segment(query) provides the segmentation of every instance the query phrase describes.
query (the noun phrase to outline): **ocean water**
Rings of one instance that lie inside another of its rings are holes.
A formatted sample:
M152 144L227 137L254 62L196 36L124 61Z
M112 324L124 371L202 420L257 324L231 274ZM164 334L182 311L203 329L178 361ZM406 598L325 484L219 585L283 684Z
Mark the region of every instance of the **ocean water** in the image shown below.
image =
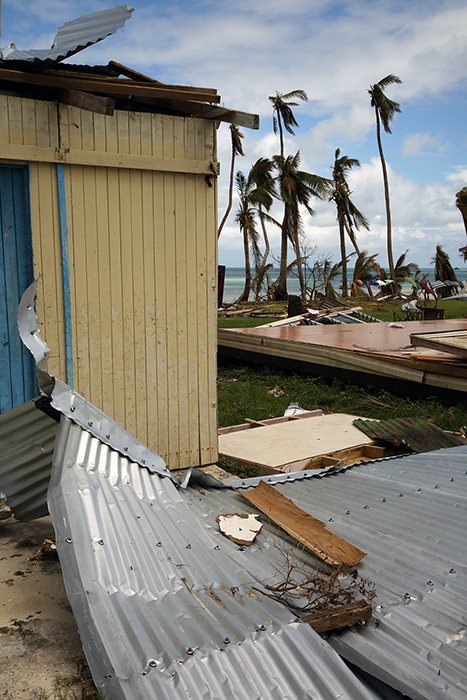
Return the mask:
M234 301L239 297L243 290L245 281L245 268L226 267L224 287L224 303L230 303ZM289 276L287 282L288 294L300 294L299 280L294 276ZM467 282L467 269L455 269L456 275L459 282ZM435 280L434 268L421 268L422 275L428 274L430 282ZM402 285L402 293L410 294L413 288L409 283ZM279 269L274 269L269 272L270 279L276 279L279 273ZM341 282L341 277L337 276L333 285L338 293ZM348 267L348 278L352 280L353 274L353 269ZM251 294L249 299L252 300Z

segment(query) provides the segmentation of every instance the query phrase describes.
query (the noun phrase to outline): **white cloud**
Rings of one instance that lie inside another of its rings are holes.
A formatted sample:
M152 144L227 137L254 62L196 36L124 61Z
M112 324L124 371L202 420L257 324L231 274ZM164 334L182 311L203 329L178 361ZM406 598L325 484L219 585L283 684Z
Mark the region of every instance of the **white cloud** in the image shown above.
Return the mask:
M434 137L428 131L427 133L409 134L404 139L402 151L404 155L411 156L418 156L423 154L436 155L442 155L448 147L448 144L442 143L440 137Z

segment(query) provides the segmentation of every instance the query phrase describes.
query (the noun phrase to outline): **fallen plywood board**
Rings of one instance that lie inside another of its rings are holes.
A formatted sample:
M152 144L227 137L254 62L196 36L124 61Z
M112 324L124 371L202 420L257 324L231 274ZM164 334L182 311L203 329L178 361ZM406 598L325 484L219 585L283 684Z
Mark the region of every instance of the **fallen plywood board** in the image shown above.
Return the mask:
M261 480L259 485L250 491L237 491L275 523L304 546L324 561L335 566L348 565L354 565L365 557L366 553L349 543L327 528L326 524L307 513L300 508L291 500Z
M242 430L219 435L219 453L224 457L242 462L263 465L277 470L296 462L307 461L316 456L361 445L372 444L372 440L363 435L352 423L358 417L345 414L329 414L294 420L269 426L259 426L252 430ZM299 468L303 468L306 462L303 462Z

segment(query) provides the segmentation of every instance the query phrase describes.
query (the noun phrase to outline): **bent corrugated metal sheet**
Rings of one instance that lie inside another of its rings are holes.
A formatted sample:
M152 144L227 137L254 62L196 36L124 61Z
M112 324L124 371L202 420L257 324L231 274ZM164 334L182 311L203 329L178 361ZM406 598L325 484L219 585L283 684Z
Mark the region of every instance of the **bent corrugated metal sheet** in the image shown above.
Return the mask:
M307 625L299 622L287 608L253 591L257 576L248 568L262 548L254 545L247 552L222 536L215 525L186 498L188 490L178 490L173 482L130 462L68 419L62 418L54 458L54 466L49 495L49 506L57 536L57 545L67 591L95 682L114 700L201 698L222 700L267 698L368 700L373 697L347 668L328 644ZM261 574L272 577L274 569L266 565ZM272 543L263 541L262 547L269 548Z

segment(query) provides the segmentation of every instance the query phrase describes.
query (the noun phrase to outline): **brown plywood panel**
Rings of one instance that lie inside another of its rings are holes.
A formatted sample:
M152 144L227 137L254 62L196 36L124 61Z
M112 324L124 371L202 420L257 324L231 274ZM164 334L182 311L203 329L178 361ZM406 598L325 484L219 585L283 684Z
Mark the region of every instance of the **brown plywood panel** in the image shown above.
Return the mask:
M225 456L277 468L283 465L320 455L364 444L371 444L372 440L364 435L351 423L357 417L345 414L329 414L268 426L258 427L253 430L240 431L219 435L219 453Z
M367 554L328 529L326 524L307 513L297 506L293 501L282 494L273 487L261 481L258 486L247 492L239 490L239 493L275 523L304 546L324 561L336 566L345 565L354 565L365 557Z

